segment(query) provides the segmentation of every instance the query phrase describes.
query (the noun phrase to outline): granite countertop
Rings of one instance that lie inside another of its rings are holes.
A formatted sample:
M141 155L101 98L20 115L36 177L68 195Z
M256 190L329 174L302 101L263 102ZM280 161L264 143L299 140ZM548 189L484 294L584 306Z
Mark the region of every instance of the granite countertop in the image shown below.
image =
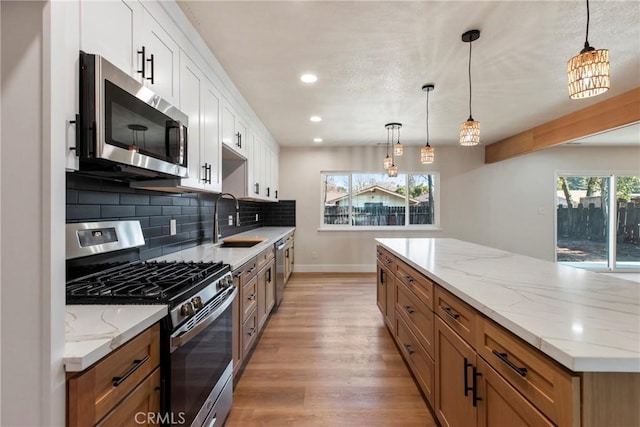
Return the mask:
M78 372L84 370L167 315L168 309L166 305L67 305L65 323L65 349L63 357L63 363L67 372Z
M231 265L232 270L237 268L259 254L261 252L274 244L278 240L295 230L295 227L263 227L237 234L228 237L257 238L263 238L267 240L250 248L225 248L219 247L222 241L215 245L211 243L204 244L153 259L155 261L192 261L196 262L205 261L221 261Z
M576 372L640 372L640 284L579 269L454 239L440 238L381 238L376 241L462 300L569 369Z
M78 372L87 368L167 315L169 308L165 305L66 305L65 349L63 360L66 372ZM235 269L251 259L283 237L294 231L295 227L264 227L233 235L233 237L266 238L264 242L249 248L220 248L219 245L205 244L154 259L156 261L202 261L211 262L222 261L229 264Z

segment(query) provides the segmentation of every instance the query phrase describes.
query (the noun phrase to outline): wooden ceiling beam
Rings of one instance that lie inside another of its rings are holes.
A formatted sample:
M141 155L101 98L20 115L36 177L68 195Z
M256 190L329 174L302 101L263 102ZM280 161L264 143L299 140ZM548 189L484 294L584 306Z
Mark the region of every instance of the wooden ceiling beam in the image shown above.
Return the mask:
M640 87L634 89L535 127L492 144L485 146L485 164L493 163L554 146L566 142L637 122L640 122Z

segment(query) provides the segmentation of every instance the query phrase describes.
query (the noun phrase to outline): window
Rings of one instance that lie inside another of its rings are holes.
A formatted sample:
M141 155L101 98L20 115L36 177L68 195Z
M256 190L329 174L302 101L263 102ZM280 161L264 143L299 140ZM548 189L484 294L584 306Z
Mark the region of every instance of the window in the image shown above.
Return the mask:
M395 177L388 177L386 173L364 173L322 172L321 177L322 186L321 229L392 229L400 227L409 227L431 229L437 229L439 224L438 211L438 197L437 186L439 178L437 173L426 174L416 173L399 174Z
M640 269L640 176L628 175L602 175L598 174L582 175L563 174L557 177L556 246L556 257L558 262L567 263L575 266L615 271L619 270Z

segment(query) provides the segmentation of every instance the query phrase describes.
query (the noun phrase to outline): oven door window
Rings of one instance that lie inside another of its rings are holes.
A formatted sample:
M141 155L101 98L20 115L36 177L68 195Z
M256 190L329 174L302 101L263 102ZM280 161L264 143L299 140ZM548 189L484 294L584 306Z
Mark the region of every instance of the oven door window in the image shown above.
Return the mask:
M230 305L214 322L185 344L178 348L171 354L170 383L170 391L171 411L175 416L182 411L188 425L192 422L232 359L232 306Z
M184 133L179 123L109 81L105 80L104 94L105 98L105 139L106 143L175 164L186 166L186 159L184 155L184 141L181 141L181 137Z

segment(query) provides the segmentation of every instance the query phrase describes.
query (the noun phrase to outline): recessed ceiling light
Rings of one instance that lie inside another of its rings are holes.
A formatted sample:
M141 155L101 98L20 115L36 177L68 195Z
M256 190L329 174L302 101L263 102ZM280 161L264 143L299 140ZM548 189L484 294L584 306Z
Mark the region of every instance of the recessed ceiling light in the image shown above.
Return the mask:
M314 137L313 142L318 143L324 142L323 141L323 139L321 138L315 138Z
M322 118L319 116L311 116L310 119L310 121L314 122L318 122L322 121Z
M318 79L316 75L308 73L304 74L300 77L300 79L301 81L305 83L315 83L317 80Z

